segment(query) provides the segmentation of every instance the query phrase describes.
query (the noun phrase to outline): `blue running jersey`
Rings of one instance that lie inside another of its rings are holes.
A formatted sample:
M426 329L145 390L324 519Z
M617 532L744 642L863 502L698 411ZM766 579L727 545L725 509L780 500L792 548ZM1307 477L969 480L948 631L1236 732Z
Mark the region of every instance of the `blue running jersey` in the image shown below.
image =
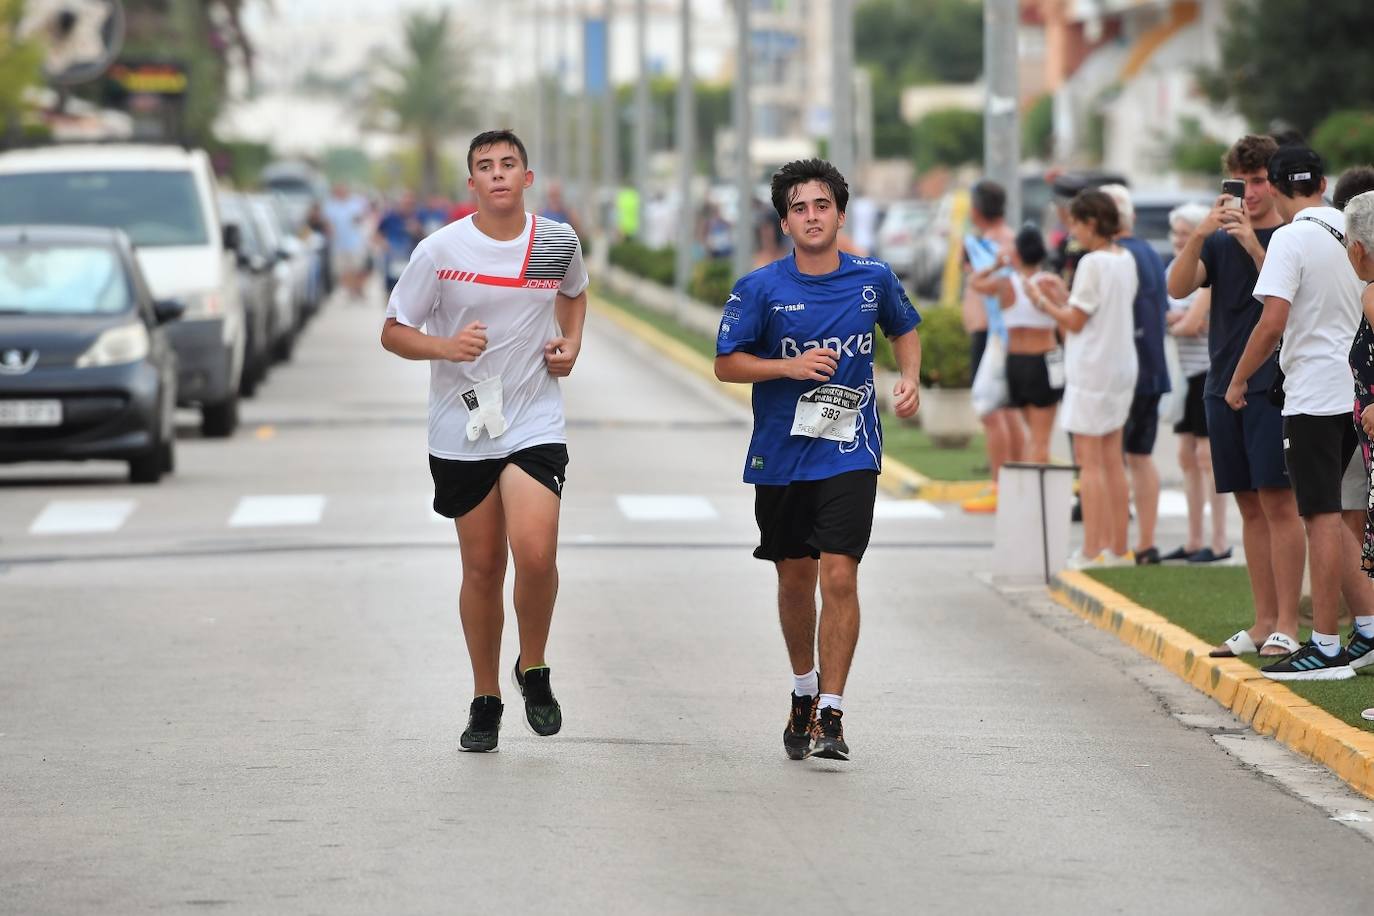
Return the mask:
M884 261L841 254L839 269L824 275L802 275L790 254L740 279L725 304L717 342L717 355L745 352L768 359L795 357L809 349L826 347L839 353L837 369L830 381L779 379L753 384L752 397L754 427L744 471L745 483L780 486L795 481L826 479L852 470L881 470L881 433L874 394L873 350L875 325L890 339L912 331L921 320L894 273Z

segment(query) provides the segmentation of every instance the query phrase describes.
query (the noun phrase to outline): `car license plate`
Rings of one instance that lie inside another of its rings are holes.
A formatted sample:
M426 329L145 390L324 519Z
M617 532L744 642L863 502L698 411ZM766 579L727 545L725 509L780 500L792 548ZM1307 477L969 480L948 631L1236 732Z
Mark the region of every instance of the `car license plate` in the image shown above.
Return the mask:
M62 425L62 402L58 400L0 400L0 427L48 427Z

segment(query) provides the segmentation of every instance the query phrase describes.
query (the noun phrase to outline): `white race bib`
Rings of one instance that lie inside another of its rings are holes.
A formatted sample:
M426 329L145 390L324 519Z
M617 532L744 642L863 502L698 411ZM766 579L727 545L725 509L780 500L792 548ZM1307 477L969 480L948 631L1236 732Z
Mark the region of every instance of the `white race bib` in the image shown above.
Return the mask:
M1065 385L1065 373L1064 352L1061 347L1056 348L1044 354L1048 377L1048 382L1051 389L1063 389Z
M797 404L791 435L849 443L855 440L858 415L864 396L862 391L835 384L826 384L802 395Z

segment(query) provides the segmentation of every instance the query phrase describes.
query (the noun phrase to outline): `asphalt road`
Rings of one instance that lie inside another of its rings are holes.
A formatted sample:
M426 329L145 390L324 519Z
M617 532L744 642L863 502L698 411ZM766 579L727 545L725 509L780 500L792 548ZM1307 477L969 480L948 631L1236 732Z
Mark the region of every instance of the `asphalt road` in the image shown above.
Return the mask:
M1215 913L1364 912L1372 844L1179 722L1122 665L1064 616L1050 624L991 588L993 522L934 505L884 502L862 571L863 633L845 705L852 762L788 761L779 747L790 675L774 615L772 570L752 558L752 494L738 481L749 427L738 407L594 319L580 365L566 385L571 457L561 536L562 589L549 656L567 724L561 736L539 740L521 729L513 702L497 755L457 752L471 684L455 608L459 573L453 528L430 512L425 450L426 368L383 354L376 341L381 309L333 303L245 411L246 427L228 443L195 440L189 414L176 474L156 487L129 487L119 465L0 467L0 913L246 912L851 913Z

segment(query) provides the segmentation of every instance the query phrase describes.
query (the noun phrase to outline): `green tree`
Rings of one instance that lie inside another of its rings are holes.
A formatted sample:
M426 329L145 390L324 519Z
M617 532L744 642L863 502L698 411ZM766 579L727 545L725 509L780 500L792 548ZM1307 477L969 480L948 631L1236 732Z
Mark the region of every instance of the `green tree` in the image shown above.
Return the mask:
M1367 107L1374 96L1374 67L1370 66L1369 36L1374 33L1374 4L1367 0L1248 0L1233 0L1221 44L1221 62L1215 69L1200 71L1202 84L1214 101L1231 104L1259 130L1282 124L1308 134L1333 111Z
M0 141L20 130L23 93L29 88L41 84L42 48L36 41L18 41L15 31L23 13L23 0L0 0Z
M1349 110L1335 112L1318 125L1312 135L1312 144L1317 151L1327 158L1333 169L1340 170L1354 166L1374 164L1374 110Z
M461 63L465 59L451 30L449 9L432 12L418 11L408 14L404 21L403 54L385 56L382 61L383 79L374 87L374 104L392 115L401 130L414 135L421 159L421 189L427 194L439 191L441 180L440 145L444 138L462 127L468 115L464 72Z
M960 0L866 0L856 8L854 23L856 62L869 70L873 89L874 145L878 157L908 157L914 155L911 131L901 118L900 100L903 87L942 82L971 82L982 72L983 32L981 4Z
M1053 152L1053 117L1054 111L1053 96L1046 94L1038 97L1026 113L1022 125L1022 151L1024 155L1045 159L1049 159Z
M981 161L983 156L983 115L979 112L957 109L944 109L929 112L911 129L914 157L918 168L923 171L938 165L954 166Z
M1185 118L1181 121L1175 138L1169 146L1170 158L1173 166L1183 172L1211 176L1218 175L1222 167L1222 160L1228 149L1228 144L1203 132L1199 121L1194 118Z

